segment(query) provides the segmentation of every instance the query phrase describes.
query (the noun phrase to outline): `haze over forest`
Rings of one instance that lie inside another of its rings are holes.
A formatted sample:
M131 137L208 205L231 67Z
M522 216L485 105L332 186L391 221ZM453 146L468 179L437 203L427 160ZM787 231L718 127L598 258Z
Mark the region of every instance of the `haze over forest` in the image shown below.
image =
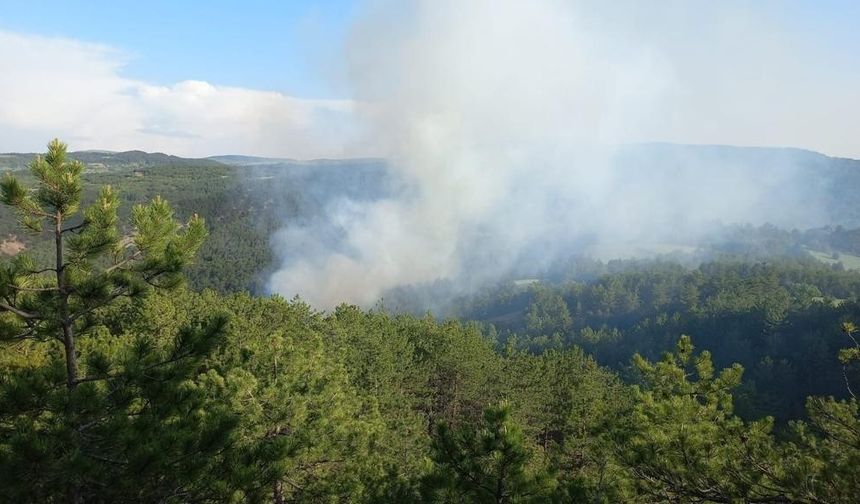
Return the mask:
M0 468L0 502L419 502L850 503L860 488L860 329L860 122L859 7L849 2L595 2L572 0L358 0L176 4L164 0L145 5L75 2L15 5L0 20Z
M119 50L63 38L3 32L1 44L12 69L0 83L5 99L0 119L6 150L37 150L46 137L70 132L76 148L158 150L177 155L241 154L298 158L384 158L397 189L372 202L337 198L326 209L328 225L301 226L288 221L272 241L283 263L270 279L269 290L329 308L344 300L370 306L389 288L451 279L471 287L503 277L525 260L546 264L559 254L581 253L604 257L626 257L655 246L685 245L717 223L771 223L791 230L835 222L825 209L828 193L802 171L811 158L798 152L739 155L717 149L669 149L636 145L657 142L806 148L835 156L857 156L856 73L841 63L844 52L831 49L839 30L827 38L817 37L824 21L815 17L799 30L795 18L807 14L808 5L668 3L658 7L629 2L611 6L550 0L534 2L376 2L350 7L350 21L335 33L340 45L327 48L328 59L305 63L329 81L320 86L337 98L306 99L190 79L166 86L120 76L128 57ZM65 83L61 92L45 92L46 80L33 64L48 50L66 55L51 66L52 78Z

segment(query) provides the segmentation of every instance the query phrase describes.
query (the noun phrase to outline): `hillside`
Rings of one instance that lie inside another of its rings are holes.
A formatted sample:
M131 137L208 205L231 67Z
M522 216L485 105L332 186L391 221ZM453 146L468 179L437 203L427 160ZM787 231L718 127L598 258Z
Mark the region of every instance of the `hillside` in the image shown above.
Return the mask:
M72 154L73 158L102 160L95 170L88 163L86 199L94 197L96 187L107 183L119 190L124 203L143 203L160 194L173 203L181 219L198 212L208 221L211 237L188 275L193 288L212 288L221 292L247 291L266 294L268 277L284 258L307 253L301 232L310 228L331 247L339 247L345 229L331 214L354 203L387 197L397 191L396 181L384 161L372 159L306 161L243 156L217 156L205 159L191 159L133 151L122 153L89 152ZM643 257L658 257L694 268L702 262L728 257L757 262L773 257L813 258L832 267L851 269L858 267L854 258L860 254L860 236L852 187L860 187L860 161L834 158L803 150L712 146L648 145L628 146L617 158L632 171L649 169L658 177L684 178L677 173L691 170L682 160L696 158L696 169L727 167L730 171L792 172L791 186L773 193L776 205L786 192L799 191L800 185L830 193L828 211L836 216L824 226L795 230L768 225L728 224L711 227L709 234L695 241L640 248ZM383 294L389 309L419 314L431 309L438 314L460 313L458 297L468 293L453 280L430 285L404 286ZM528 278L557 284L572 280L594 280L604 273L581 273L583 261L576 250L570 250L539 270L528 264L497 281L504 283ZM20 231L8 207L0 207L0 254L10 256L24 249L37 254L51 253ZM273 248L272 236L287 236L282 248ZM7 155L23 162L25 155Z
M130 494L174 502L312 502L471 502L487 492L472 485L487 478L534 502L660 502L668 489L680 496L701 496L676 474L708 482L704 502L796 502L782 497L805 492L815 498L804 502L836 502L855 485L832 474L856 474L856 436L838 446L847 421L856 432L856 402L846 402L858 373L840 361L860 319L860 273L846 270L842 260L860 249L859 232L837 226L788 231L772 225L727 224L713 228L708 240L658 259L600 261L574 255L532 275L465 293L447 278L428 286L405 286L371 311L346 304L324 313L298 300L236 292L265 293L268 269L296 249L305 254L302 230L312 229L338 248L344 229L337 210L398 193L397 180L381 160L283 160L237 157L159 162L160 155L103 156L105 163L83 173L83 202L93 201L100 185L117 188L119 202L107 190L87 213L92 220L79 231L80 216L63 221L70 252L61 268L34 269L55 260L51 230L39 240L21 231L7 207L0 209L0 253L14 257L24 249L37 260L3 261L2 336L8 340L0 357L0 433L6 444L0 458L0 497L10 501L62 501L68 487L92 501L125 501ZM205 218L210 238L169 220L174 216L140 209L145 218L130 226L131 206L159 195L170 201L182 222L196 212ZM192 290L153 281L196 253L196 262L186 271ZM78 357L60 358L56 323L75 328ZM684 168L643 154L630 161L631 171L653 161L659 177ZM763 171L783 169L755 151L732 165L766 166ZM812 164L796 170L851 177L854 171ZM12 183L3 187L8 201L31 208ZM807 485L783 474L810 474L823 484ZM107 255L129 234L144 238ZM72 271L65 287L52 271ZM35 183L32 173L12 171L27 184ZM271 249L275 234L287 250ZM60 214L35 209L45 220ZM488 502L529 502L511 498Z
M85 163L90 171L108 171L125 170L161 166L189 166L212 165L221 164L211 159L200 159L186 158L160 153L149 153L138 150L119 152L96 150L69 152L69 158ZM0 157L0 171L11 171L25 169L36 154L32 153L2 153Z
M832 157L803 149L781 148L666 144L656 143L623 146L611 162L622 178L617 188L621 194L627 194L624 176L634 185L647 175L648 187L656 187L660 197L682 199L696 205L717 205L726 200L735 202L749 213L743 216L755 224L770 223L787 229L826 226L860 227L860 207L856 203L854 189L860 186L860 160ZM730 209L721 218L724 223L733 223ZM637 187L629 187L632 195Z
M114 185L127 203L141 203L159 194L174 203L181 217L199 211L212 225L212 238L191 274L192 285L227 291L247 290L264 293L268 274L278 261L302 248L271 250L270 236L286 227L293 229L313 228L336 247L344 230L329 216L332 205L378 199L395 193L400 182L380 159L311 160L307 161L231 155L197 159L183 158L159 153L86 151L69 154L87 165L85 177L89 188L104 184ZM746 172L755 174L756 180L775 174L791 174L779 177L781 186L774 189L771 207L786 204L792 194L807 194L811 204L824 201L825 208L807 223L816 229L793 234L784 222L782 228L723 225L699 241L651 247L649 254L662 254L660 246L673 256L696 260L706 259L715 253L755 257L774 255L806 256L810 250L818 257L860 255L860 234L851 229L860 226L860 212L852 188L860 187L860 161L834 158L803 150L712 146L684 146L663 144L631 145L620 150L614 162L623 164L630 173L649 171L652 177L677 180L690 179L696 170L729 171L734 175ZM16 230L13 216L7 208L0 208L0 254L34 247L27 236ZM0 170L21 170L32 158L33 154L0 154ZM419 312L435 304L428 298L410 309Z
M317 220L331 201L339 197L358 199L381 197L386 185L384 164L376 160L344 160L301 162L267 159L259 165L229 165L210 159L192 159L133 151L121 153L72 152L69 157L86 162L84 200L94 199L98 186L110 185L118 190L125 205L122 211L127 214L132 204L147 202L157 195L161 195L173 204L180 217L186 218L194 212L203 215L210 227L210 239L189 274L191 285L197 288L213 288L223 292L248 291L260 293L265 291L266 276L273 262L273 253L269 244L269 238L287 222ZM6 256L24 249L36 254L49 254L50 250L19 229L12 210L0 206L0 256ZM22 166L32 160L32 154L0 154L7 167ZM15 174L31 184L32 178L26 170L16 170ZM99 159L95 167L87 160Z

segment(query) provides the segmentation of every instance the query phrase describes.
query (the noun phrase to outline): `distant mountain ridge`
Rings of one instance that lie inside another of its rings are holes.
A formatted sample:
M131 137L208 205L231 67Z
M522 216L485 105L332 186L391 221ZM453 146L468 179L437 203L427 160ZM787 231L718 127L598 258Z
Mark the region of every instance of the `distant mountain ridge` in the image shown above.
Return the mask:
M734 198L738 195L753 194L761 198L756 203L766 221L784 228L808 228L832 225L841 225L854 228L860 227L860 207L857 203L856 191L860 186L860 160L827 156L810 150L786 147L750 147L715 145L690 145L663 143L625 145L618 149L613 160L617 173L630 175L632 180L636 180L636 174L647 173L649 181L689 191L698 192L702 197L693 204L704 204L712 196ZM669 192L666 197L678 196Z
M379 164L384 163L382 159L374 158L314 159L304 160L289 158L278 158L242 155L220 155L201 158L188 158L157 152L151 153L139 150L123 151L95 150L69 152L69 158L84 162L92 171L131 169L158 166L197 166L211 164L245 167L306 167L323 166L328 167ZM0 171L25 169L38 153L25 153L11 152L9 153L0 153Z
M277 165L324 165L378 163L385 161L379 158L332 158L302 159L229 154L211 156L200 158L189 158L158 152L147 152L139 150L117 151L92 149L70 152L69 157L88 164L100 164L111 167L174 165L197 165L211 163L238 166ZM807 149L788 147L772 147L678 144L661 142L625 144L618 147L619 155L624 156L632 154L649 158L658 158L669 155L692 155L713 159L719 158L750 162L771 161L778 159L785 161L820 164L824 161L860 169L860 160L850 158L834 157ZM0 154L0 170L19 169L25 168L37 153L8 152Z
M860 227L860 207L857 203L856 189L860 187L860 160L832 157L812 151L794 148L750 147L715 145L688 145L664 143L623 144L615 150L612 159L616 196L628 203L637 201L648 210L651 201L677 200L694 207L724 196L728 198L753 191L760 199L751 210L753 216L760 215L761 219L727 217L727 222L770 222L787 229L840 225L855 228ZM262 178L286 176L295 184L308 188L320 196L333 197L346 185L357 184L368 195L386 193L403 181L396 179L402 172L391 170L387 160L375 158L305 160L242 155L220 155L203 158L187 158L161 153L149 153L137 150L121 152L89 150L70 153L70 157L85 162L89 172L118 172L161 167L232 167L245 176L245 170L253 170L252 177ZM36 154L29 153L0 154L0 171L25 169ZM643 194L642 183L650 191Z
M93 171L143 168L157 166L183 166L213 164L223 164L213 159L205 158L185 158L158 152L152 153L137 150L118 152L102 150L70 151L69 157L84 163ZM1 153L0 158L0 170L18 170L26 168L37 154L33 153Z
M325 166L344 165L367 164L375 164L384 163L384 159L378 158L323 158L303 160L291 158L274 158L254 156L238 155L220 155L204 158L228 165L239 166L270 166L281 165L304 166Z

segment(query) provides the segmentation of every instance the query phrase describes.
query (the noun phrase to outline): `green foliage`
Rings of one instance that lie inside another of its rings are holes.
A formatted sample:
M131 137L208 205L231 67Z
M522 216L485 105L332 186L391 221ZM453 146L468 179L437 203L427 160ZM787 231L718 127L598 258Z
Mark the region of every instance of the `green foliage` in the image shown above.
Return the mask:
M30 232L29 251L0 262L0 500L6 502L781 502L854 502L860 482L860 408L854 394L860 345L855 338L860 275L806 261L707 262L692 271L675 264L581 261L561 276L571 283L511 283L476 297L459 315L485 321L483 325L340 306L330 313L317 312L303 302L183 289L183 272L200 253L191 286L212 285L223 291L248 289L259 262L269 261L265 237L278 222L266 216L259 228L246 225L250 215L269 215L276 204L297 215L323 207L323 196L260 202L258 190L271 179L237 189L231 169L208 163L148 167L143 177L118 170L89 173L55 140L24 176L3 178L0 195ZM801 395L808 395L805 419L781 424L760 412L778 411L785 420ZM196 216L197 209L215 223L209 243L203 219ZM238 258L227 257L237 236L243 238ZM693 333L706 351L697 354L685 333ZM766 228L767 244L786 237ZM631 385L598 362L615 365ZM159 193L178 197L176 211ZM674 343L676 349L657 360L654 356ZM96 192L86 181L108 182Z
M461 318L483 321L502 347L515 340L517 347L536 353L578 345L598 361L624 374L635 352L653 360L672 348L679 334L694 334L699 347L709 350L716 366L726 367L738 361L746 370L746 380L734 396L738 415L751 419L772 414L779 426L805 414L805 399L811 395L846 397L845 380L836 357L843 342L837 330L844 320L860 318L860 273L836 270L811 261L771 259L767 263L723 260L704 263L691 270L677 264L658 261L615 262L601 265L585 261L583 275L593 279L559 284L544 282L526 287L507 284L462 301ZM537 309L555 305L556 309ZM579 263L570 270L578 271Z
M149 205L135 207L132 224L126 237L121 236L118 217L119 197L110 186L102 187L97 198L84 212L83 219L76 224L67 225L78 211L81 202L83 165L76 161L66 161L66 145L54 139L48 146L47 154L32 161L31 171L37 182L37 189L30 191L8 174L2 185L2 201L16 209L27 227L43 231L45 222L52 224L47 232L56 252L46 267L39 265L29 256L20 254L3 266L2 302L0 310L16 316L14 320L7 315L1 338L15 340L33 338L41 340L64 338L73 343L74 334L88 331L88 320L93 311L109 304L120 297L141 295L149 286L171 287L180 283L182 269L191 262L207 235L203 220L194 215L183 229L173 220L173 210L163 199L157 198ZM76 377L69 376L70 384Z
M774 442L770 434L772 423L770 418L747 424L732 414L732 392L740 383L742 369L736 365L716 374L708 351L695 356L689 337L679 339L676 352L665 355L661 362L651 363L639 356L634 357L634 364L643 377L643 389L636 391L636 403L628 425L621 434L624 442L619 446L620 458L633 474L635 488L651 500L660 501L686 498L710 502L770 502L785 497L783 492L774 490L783 475L776 466Z
M317 502L330 499L353 501L366 498L368 485L381 476L381 462L376 452L383 441L384 428L379 414L349 382L345 368L325 349L321 316L302 303L287 303L277 298L266 300L237 296L226 302L210 296L201 301L212 306L225 305L234 320L228 347L211 363L225 370L229 392L235 413L241 417L240 430L242 443L233 448L241 458L263 470L252 475L258 485L269 481L269 493L291 502ZM271 460L267 466L249 455L261 449Z
M532 288L533 294L531 303L526 314L526 330L532 334L545 334L562 333L570 329L572 321L568 308L561 296L547 289L537 286Z
M506 394L513 410L523 421L523 429L546 461L557 470L561 493L565 491L568 498L588 500L594 502L613 502L622 498L617 493L619 481L624 478L607 449L612 441L607 435L617 420L625 414L630 405L630 395L614 375L598 365L577 347L561 351L550 351L538 356L517 350L508 355L505 364Z
M860 411L856 400L838 401L832 398L810 397L807 402L808 422L794 422L792 431L794 443L788 445L786 459L789 487L806 502L850 503L856 501L856 489L860 483L857 469L860 465Z
M210 495L218 477L231 469L216 455L233 441L238 418L212 392L213 372L204 366L204 357L223 342L225 318L216 318L196 323L167 338L150 335L112 335L102 329L81 344L90 378L71 391L62 386L65 367L49 345L28 343L5 351L0 387L0 500L11 502L61 502L72 500L87 502L148 502L181 500L184 495Z
M66 159L66 145L54 139L44 157L38 155L29 168L38 185L31 191L8 175L2 186L2 202L15 208L26 228L48 232L56 253L46 267L23 253L0 266L0 336L3 340L4 364L0 373L0 470L3 474L2 495L11 500L94 502L176 500L189 493L206 495L211 486L205 482L220 459L217 454L230 443L238 420L223 402L214 399L208 386L214 372L204 368L204 361L222 342L227 319L217 313L167 333L111 333L103 323L104 312L121 298L138 299L152 286L177 286L184 266L190 262L207 235L202 220L193 217L184 230L174 221L171 207L162 199L135 209L130 238L122 238L118 226L119 196L107 185L76 224L71 222L81 205L83 164Z
M426 480L426 492L437 502L513 503L530 502L548 502L557 484L551 472L537 464L521 430L510 418L510 407L503 405L485 409L482 425L477 430L467 426L452 432L444 422L438 425L432 448L432 456L436 465L434 471Z
M641 386L629 388L578 349L532 354L512 349L506 354L497 354L474 327L341 306L331 315L317 313L299 301L195 293L182 289L112 303L93 316L91 334L81 340L82 370L94 379L80 383L71 394L62 386L65 367L54 343L21 342L0 355L0 501L67 501L70 487L86 502L273 502L482 502L768 502L850 502L858 458L843 445L857 429L857 404L823 400L810 403L810 423L797 423L789 440L779 441L770 434L770 421L744 422L734 416L731 392L741 380L739 366L717 372L708 353L695 354L688 338L681 338L676 351L657 362L636 358Z
M860 484L860 474L857 469L860 465L860 404L854 394L848 373L849 367L857 364L856 352L858 345L854 335L857 329L853 322L845 322L842 330L853 345L840 351L840 359L843 363L843 370L850 397L846 400L837 400L831 397L808 397L807 402L808 421L795 421L792 426L793 442L788 446L786 458L792 490L809 502L823 502L846 503L856 500L856 490Z

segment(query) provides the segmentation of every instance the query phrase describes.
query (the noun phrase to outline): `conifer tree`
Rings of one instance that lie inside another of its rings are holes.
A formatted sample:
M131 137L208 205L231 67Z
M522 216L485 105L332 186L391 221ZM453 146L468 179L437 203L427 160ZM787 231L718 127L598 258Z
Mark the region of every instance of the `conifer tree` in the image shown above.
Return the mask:
M207 235L203 220L194 215L183 231L173 218L173 211L167 202L158 197L148 206L137 205L132 211L132 225L128 236L121 235L118 222L119 197L110 186L103 186L94 203L85 210L81 220L73 221L81 206L83 163L67 160L67 145L55 139L48 144L47 153L34 159L29 168L38 182L35 190L26 189L16 178L7 175L0 185L0 201L16 210L24 227L36 233L48 233L55 252L51 265L37 265L29 255L21 254L2 266L0 273L0 310L6 314L0 335L5 339L59 340L64 346L66 366L66 386L71 389L92 377L80 377L75 335L87 329L88 315L120 297L141 295L148 286L174 287L181 279L182 269L193 257Z
M219 461L234 432L238 421L217 390L223 380L205 361L224 339L227 318L216 314L195 320L169 334L146 332L129 333L108 319L119 303L130 303L155 287L173 287L182 281L182 271L206 237L204 222L195 216L183 227L174 220L172 208L160 198L145 206L133 207L129 229L119 227L117 192L103 186L92 205L76 218L81 203L83 164L66 158L66 145L54 139L45 156L38 156L29 166L38 184L32 191L8 175L0 185L0 199L17 210L21 223L33 232L48 234L54 260L38 266L32 257L23 253L0 265L0 498L5 502L138 502L223 501L241 482L236 481L236 469Z
M436 470L425 480L430 498L436 502L468 502L497 504L531 502L546 502L552 499L557 483L552 473L535 462L521 430L510 418L510 407L506 404L485 409L483 423L477 428L467 425L455 431L450 430L444 423L438 425L432 448Z
M634 363L644 382L644 387L634 389L636 402L629 423L618 427L622 431L618 451L619 459L631 472L635 485L647 502L802 502L785 486L786 474L777 445L771 434L772 418L747 423L733 414L732 390L740 384L743 368L736 364L716 374L709 352L705 351L695 356L689 336L681 336L675 353L666 353L661 361L653 363L636 354Z
M845 322L841 329L851 342L849 346L840 350L838 357L843 366L843 374L849 398L840 401L832 397L807 397L807 420L792 422L796 442L788 445L787 465L790 469L787 480L793 492L807 502L851 503L857 501L857 490L860 486L860 430L860 402L856 396L858 388L856 383L852 384L852 367L860 362L860 343L857 338L858 328L853 322Z

